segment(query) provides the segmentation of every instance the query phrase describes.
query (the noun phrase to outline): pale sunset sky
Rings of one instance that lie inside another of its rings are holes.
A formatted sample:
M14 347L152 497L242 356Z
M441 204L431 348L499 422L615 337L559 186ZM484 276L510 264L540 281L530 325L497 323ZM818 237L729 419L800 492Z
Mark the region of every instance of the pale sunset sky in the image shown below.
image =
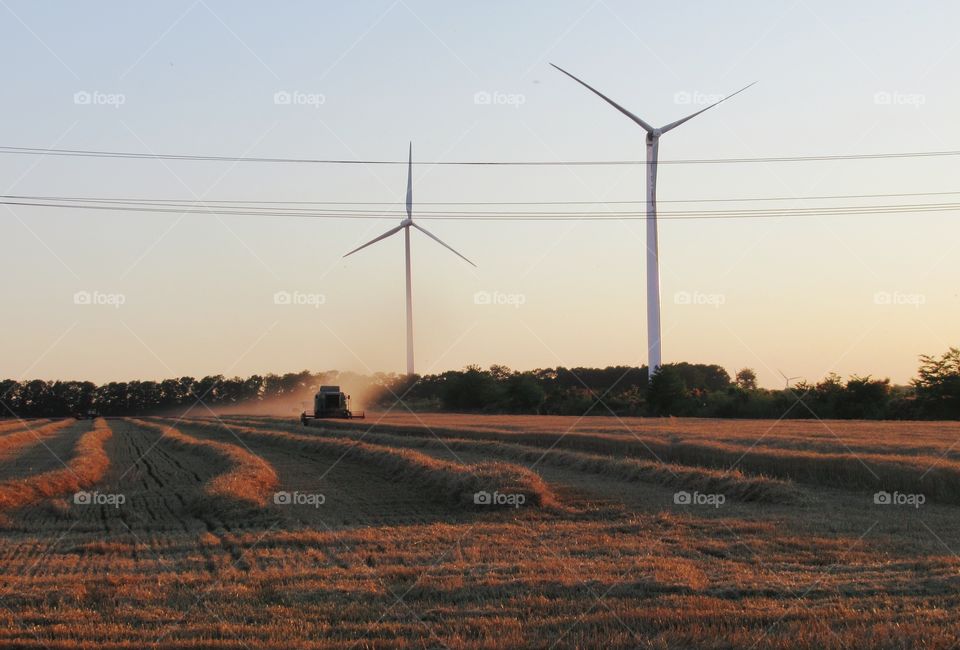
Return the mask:
M951 2L637 2L633 1L463 2L407 0L261 3L207 0L81 3L0 1L3 95L0 146L215 156L402 161L413 141L414 219L465 211L587 212L582 219L565 221L433 220L419 222L477 264L475 269L416 231L412 237L417 372L425 373L498 362L517 369L646 364L645 222L595 218L640 209L644 194L644 166L434 166L435 161L570 161L643 159L644 131L548 64L561 65L656 126L671 122L755 80L757 85L661 138L661 160L791 157L960 150L959 5ZM403 243L399 235L343 260L342 254L399 223L407 175L403 165L337 165L22 155L0 149L3 335L0 339L0 378L117 380L310 370L403 371L405 361ZM904 384L914 375L918 356L960 344L960 214L955 209L742 219L748 210L960 203L960 156L665 165L659 167L660 212L738 210L739 218L660 221L664 360L754 367L764 386L783 386L779 372L816 381L828 372L870 374ZM391 214L375 220L66 209L13 205L22 196L379 204ZM276 304L277 291L304 297L305 304ZM108 304L76 304L77 292L98 296ZM779 197L775 202L682 201ZM477 304L478 291L498 296L493 304ZM512 205L429 205L462 202Z

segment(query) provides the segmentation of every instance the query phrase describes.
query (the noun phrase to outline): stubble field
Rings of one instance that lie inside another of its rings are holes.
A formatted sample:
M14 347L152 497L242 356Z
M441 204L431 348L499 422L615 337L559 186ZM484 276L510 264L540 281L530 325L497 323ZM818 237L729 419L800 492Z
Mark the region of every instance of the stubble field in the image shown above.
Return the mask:
M388 414L303 427L292 418L239 416L0 422L0 647L73 648L642 648L733 647L778 648L955 648L960 621L960 423L799 422Z

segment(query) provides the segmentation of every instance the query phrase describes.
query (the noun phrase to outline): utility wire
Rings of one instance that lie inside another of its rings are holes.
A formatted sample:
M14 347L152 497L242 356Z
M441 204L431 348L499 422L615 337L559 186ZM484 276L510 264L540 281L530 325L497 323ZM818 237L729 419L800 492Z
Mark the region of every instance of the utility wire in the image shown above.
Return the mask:
M23 201L64 201L118 203L146 203L212 205L229 204L263 206L283 205L328 206L398 206L398 201L335 201L194 199L135 197L113 197L26 195L0 195L0 199ZM859 194L756 197L738 197L678 199L657 199L658 205L672 203L722 203L794 201L845 200L851 199L925 197L960 195L960 190L952 191ZM416 205L439 206L526 206L559 205L646 205L646 200L599 201L554 200L550 201L418 201Z
M0 200L0 204L24 207L114 211L136 213L163 213L208 215L345 219L381 219L405 216L404 212L330 211L266 208L252 208L241 206L200 207L187 205L92 203L21 201ZM808 208L794 208L747 210L724 210L658 211L658 218L664 220L713 219L777 219L793 217L813 217L876 214L892 214L960 211L960 203L926 203L916 204L854 206L827 206ZM424 220L490 221L555 221L578 220L597 221L620 220L647 220L646 214L638 212L579 211L575 212L513 212L431 213L418 218Z
M0 154L35 155L74 157L200 161L311 164L371 165L407 165L407 160L365 160L230 156L218 155L168 154L114 151L0 146ZM960 149L939 151L893 152L866 154L834 154L822 155L724 158L659 160L657 164L720 164L794 162L913 158L960 156ZM643 160L593 160L589 161L442 161L417 163L423 165L454 166L587 166L642 165L650 164Z

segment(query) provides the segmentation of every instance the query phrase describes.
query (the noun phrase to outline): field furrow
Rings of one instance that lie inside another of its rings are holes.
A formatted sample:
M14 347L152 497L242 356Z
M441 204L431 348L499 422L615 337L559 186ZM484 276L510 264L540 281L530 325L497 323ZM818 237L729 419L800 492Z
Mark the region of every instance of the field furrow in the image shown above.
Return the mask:
M154 425L142 425L126 420L111 420L114 434L104 446L110 465L95 487L99 496L89 503L64 502L56 505L56 516L51 520L49 509L35 506L17 514L18 525L30 530L49 522L64 529L117 532L167 530L188 531L222 529L233 521L242 523L250 501L245 497L235 499L227 493L236 483L230 472L237 469L228 456L201 443L191 444L189 437L166 436ZM252 487L259 500L267 499L265 486ZM207 491L212 484L214 492Z
M564 432L511 433L499 430L470 428L462 430L424 425L380 423L371 426L373 432L420 437L434 436L446 439L490 440L505 443L643 459L663 464L701 467L722 472L736 470L745 474L791 480L817 486L829 486L853 490L922 493L931 501L960 505L960 463L946 458L897 454L869 454L842 451L842 446L832 453L769 448L710 441L702 436L686 440L675 435L662 437L595 434ZM330 434L364 431L372 425L324 420L315 425Z
M536 474L519 466L503 463L486 463L468 466L438 460L412 450L387 448L348 438L310 436L282 431L236 425L229 429L246 439L254 439L263 443L284 445L336 454L378 467L392 477L434 492L437 498L453 503L466 504L473 503L474 495L483 491L523 495L527 505L548 506L556 505L554 495ZM197 420L195 426L215 428L222 427L219 423Z
M45 418L29 419L10 418L8 419L0 419L0 435L19 429L24 429L28 427L36 428L44 425L50 422L50 420Z
M158 423L133 419L134 424L141 427L151 428L161 433L164 442L192 453L224 462L228 465L228 470L215 476L204 484L205 498L194 503L195 507L215 512L240 508L262 508L270 502L277 487L278 479L272 467L261 458L239 444L201 439L185 434L176 428Z
M0 513L4 514L52 498L72 497L78 491L96 484L103 476L110 462L103 448L104 442L113 434L105 420L99 419L94 423L92 428L76 439L72 455L66 463L60 457L55 460L63 467L30 475L25 477L6 480L0 483Z
M569 469L629 481L646 482L671 488L723 494L730 499L775 503L800 502L803 497L801 491L786 481L745 474L737 470L725 471L638 459L624 458L523 444L490 440L437 437L425 430L418 435L399 435L340 429L334 435L386 446L436 451L439 457L455 461L466 453L515 461L525 466L546 466ZM258 420L231 417L227 422L256 427ZM273 425L291 433L298 431L297 424Z
M430 491L415 487L411 489L400 485L375 466L344 456L341 450L301 448L281 443L244 438L244 442L275 469L279 478L278 493L303 495L302 500L291 497L287 503L273 503L272 511L290 524L308 525L312 524L334 529L352 527L435 521L470 517L462 509L450 506L445 500L434 498ZM231 427L196 426L187 420L179 425L193 436L224 442L237 441ZM313 495L322 495L323 503L307 499Z
M38 425L31 423L22 424L11 431L0 435L0 467L15 468L19 457L37 447L42 447L52 439L60 435L69 429L76 431L84 430L89 424L85 422L79 422L71 418ZM37 454L36 458L46 459L50 454L46 452Z

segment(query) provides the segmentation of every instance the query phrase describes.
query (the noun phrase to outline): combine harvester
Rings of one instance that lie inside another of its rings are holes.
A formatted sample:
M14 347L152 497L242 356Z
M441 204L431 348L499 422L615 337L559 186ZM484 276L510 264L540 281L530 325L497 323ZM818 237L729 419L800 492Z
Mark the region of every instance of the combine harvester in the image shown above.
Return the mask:
M307 426L310 420L335 418L340 419L365 418L365 413L354 414L349 408L348 404L351 398L340 390L340 386L329 385L320 387L314 398L314 409L312 415L305 411L301 413L300 421L302 425Z

